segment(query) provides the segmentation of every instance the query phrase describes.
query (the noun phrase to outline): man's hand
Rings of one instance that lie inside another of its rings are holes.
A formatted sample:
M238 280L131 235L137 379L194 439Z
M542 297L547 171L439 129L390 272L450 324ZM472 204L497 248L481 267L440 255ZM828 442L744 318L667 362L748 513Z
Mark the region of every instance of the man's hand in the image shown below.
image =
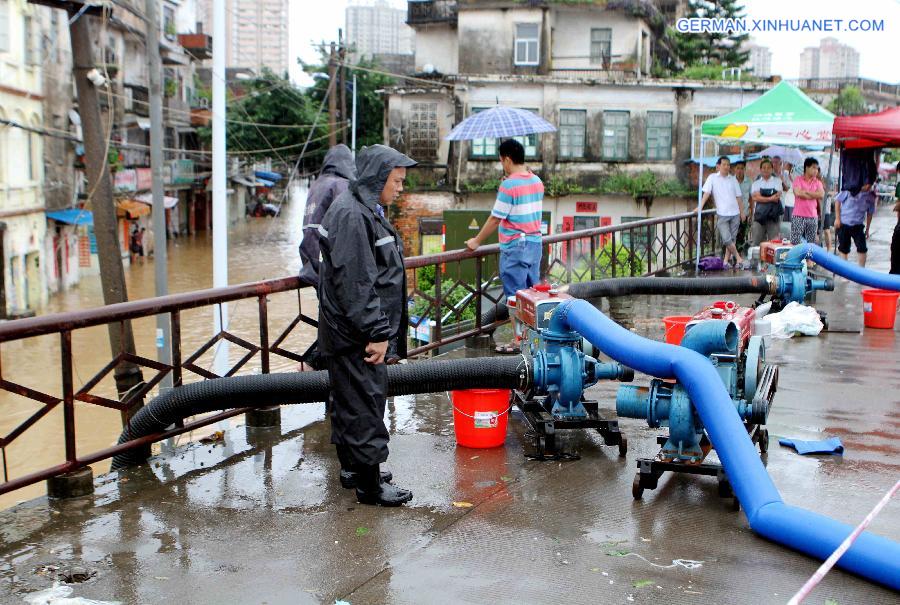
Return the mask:
M870 232L869 228L866 228L865 233L865 239L868 240L870 236Z
M740 213L740 222L742 223L746 222L747 217L746 216L743 212L742 210Z
M468 239L465 243L466 247L471 250L474 251L481 245L475 237Z
M841 221L839 217L837 217L834 222L834 226L835 230L837 230L841 228Z
M382 341L380 342L371 342L366 345L365 352L369 355L363 359L368 363L375 365L383 364L388 345L388 341Z

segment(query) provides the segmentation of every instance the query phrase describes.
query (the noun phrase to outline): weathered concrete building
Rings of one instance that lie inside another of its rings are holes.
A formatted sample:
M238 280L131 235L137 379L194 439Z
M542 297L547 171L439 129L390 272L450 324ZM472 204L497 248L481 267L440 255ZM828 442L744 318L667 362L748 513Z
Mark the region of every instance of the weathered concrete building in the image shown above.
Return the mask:
M44 192L43 137L39 135L44 126L42 67L44 63L40 41L41 8L26 2L0 2L0 121L0 220L0 317L32 313L47 301L47 285L43 245L46 229Z
M676 177L675 167L700 151L693 141L701 120L733 110L767 91L767 83L702 82L651 78L655 57L666 52L661 16L649 2L609 2L604 9L589 3L583 5L546 2L489 2L436 0L432 2L409 2L409 22L417 31L416 71L433 76L434 85L421 81L388 91L385 139L421 161L445 170L453 182L457 178L465 184L496 176L496 141L475 141L452 145L443 139L455 123L474 113L498 104L532 110L559 128L554 135L522 137L530 164L549 177L557 176L590 184L611 171L637 172L650 169L663 177Z
M652 172L661 181L688 178L687 160L700 154L699 128L702 121L734 110L763 94L771 85L763 82L701 81L653 78L654 64L667 60L669 49L664 17L653 3L644 0L610 1L604 4L531 0L527 2L487 0L433 0L409 2L408 22L417 32L415 71L422 76L386 92L385 141L423 163L416 180L421 184L435 183L456 194L456 205L488 208L494 197L488 192L499 180L496 139L448 143L444 138L454 126L466 117L497 104L531 110L558 127L556 133L518 137L526 148L527 162L548 184L558 182L578 193L548 204L555 209L552 230L577 218L575 206L595 208L588 225L609 220L614 224L636 216L656 216L690 206L689 200L642 204L628 197L590 193L612 175ZM720 149L711 142L704 155L716 154Z

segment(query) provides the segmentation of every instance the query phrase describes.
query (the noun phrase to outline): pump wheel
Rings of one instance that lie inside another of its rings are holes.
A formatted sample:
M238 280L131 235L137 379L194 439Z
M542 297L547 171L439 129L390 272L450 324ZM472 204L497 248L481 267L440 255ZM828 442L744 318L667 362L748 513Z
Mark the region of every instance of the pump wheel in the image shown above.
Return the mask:
M620 434L620 437L618 445L618 449L619 457L622 458L626 457L627 452L628 448L628 442L625 436Z
M632 486L632 495L635 500L641 500L644 490L641 480L641 473L636 473Z
M759 436L758 443L761 455L767 453L769 446L769 433L767 429L760 430Z

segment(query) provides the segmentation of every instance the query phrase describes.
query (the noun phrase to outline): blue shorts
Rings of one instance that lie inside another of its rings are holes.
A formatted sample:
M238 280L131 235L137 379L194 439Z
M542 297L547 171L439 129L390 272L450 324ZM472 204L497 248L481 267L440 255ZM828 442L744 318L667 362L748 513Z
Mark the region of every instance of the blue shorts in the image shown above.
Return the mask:
M526 289L538 283L540 276L540 266L542 255L542 243L535 241L530 241L520 238L510 246L500 251L500 276L503 287L504 295L508 298L514 296L518 290Z

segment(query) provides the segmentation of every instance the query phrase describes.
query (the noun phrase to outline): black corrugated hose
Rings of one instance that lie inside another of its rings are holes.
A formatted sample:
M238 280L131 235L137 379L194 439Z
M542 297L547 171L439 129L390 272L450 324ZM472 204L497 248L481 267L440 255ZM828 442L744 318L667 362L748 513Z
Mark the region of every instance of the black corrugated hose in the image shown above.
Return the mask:
M629 277L625 278L613 278L572 284L567 287L567 293L576 298L591 300L606 297L649 294L684 295L734 294L750 293L769 294L772 289L765 276L748 276L744 277L700 278ZM481 325L485 326L509 318L508 307L503 302L496 305L488 309L482 316Z
M257 407L326 401L329 390L328 372L324 371L268 374L220 378L186 385L172 389L158 396L136 413L120 436L119 443L161 432L178 421L194 415L240 407ZM531 374L530 361L523 356L510 357L490 357L418 362L388 366L388 396L397 395L431 393L470 388L503 388L527 390ZM144 462L146 452L136 448L113 457L112 471Z

